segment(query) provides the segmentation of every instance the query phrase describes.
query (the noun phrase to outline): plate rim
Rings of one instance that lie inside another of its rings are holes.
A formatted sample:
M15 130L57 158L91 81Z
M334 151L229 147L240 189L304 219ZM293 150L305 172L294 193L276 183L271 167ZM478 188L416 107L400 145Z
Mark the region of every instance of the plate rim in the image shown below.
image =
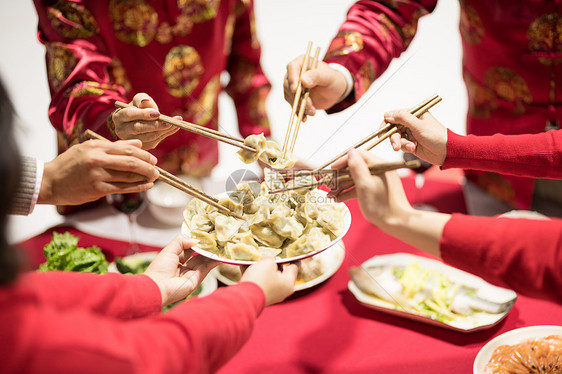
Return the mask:
M484 374L483 370L488 362L496 348L502 345L511 345L520 343L525 340L559 334L562 335L562 326L558 325L534 325L514 329L507 331L493 338L484 345L478 352L473 363L473 374ZM515 340L509 343L504 340L515 339ZM513 338L514 336L518 338Z
M352 221L351 212L345 203L334 203L341 204L345 207L344 216L344 228L341 234L333 240L325 247L316 251L313 251L302 255L289 258L282 258L276 257L275 263L282 264L294 262L314 256L319 254L333 246L345 236L351 226ZM191 248L199 254L218 262L234 265L251 265L257 262L252 260L237 260L227 259L219 256L215 253L201 249L201 248L196 245ZM190 231L184 219L181 226L181 234L190 237ZM327 196L327 192L322 190L317 190L325 196ZM219 197L227 192L217 195Z
M518 296L513 290L493 285L481 278L475 275L448 265L438 260L409 253L403 252L394 253L375 256L363 262L360 266L370 266L378 260L382 260L394 257L407 257L429 263L438 267L442 267L446 269L450 272L458 273L464 276L469 276L473 281L477 281L483 286L491 286L512 292L514 296L513 301L509 307L503 312L499 314L497 318L490 323L476 325L472 327L465 328L453 325L416 314L399 310L394 308L392 303L389 302L372 295L367 294L360 290L351 278L348 283L348 289L359 303L368 308L395 315L405 318L445 328L451 330L465 333L474 332L491 328L501 322L510 312ZM375 305L364 300L371 299L381 302ZM388 307L383 305L388 303Z

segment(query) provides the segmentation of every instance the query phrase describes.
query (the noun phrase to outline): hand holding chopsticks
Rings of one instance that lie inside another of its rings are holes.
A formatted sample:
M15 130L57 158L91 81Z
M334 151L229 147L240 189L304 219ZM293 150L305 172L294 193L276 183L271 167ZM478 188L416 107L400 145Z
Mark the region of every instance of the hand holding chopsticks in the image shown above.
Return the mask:
M228 135L216 130L201 126L185 121L162 114L160 114L158 118L155 119L172 125L181 129L185 130L232 145L251 152L256 152L255 149L244 144L244 140ZM125 102L116 101L115 104L118 108L128 108L131 106Z
M312 46L312 42L309 42L307 46L306 55L305 53L303 64L300 71L299 79L292 106L292 110L285 137L282 149L283 157L286 157L287 152L293 152L300 127L303 119L307 101L309 97L309 89L305 88L303 89L301 81L303 75L309 68L310 58L310 54ZM321 48L317 47L312 61L311 68L314 69L318 66L318 61Z
M356 149L368 143L378 137L371 145L367 145L366 149L370 150L395 133L399 132L399 127L391 123L389 123L362 140L327 162L317 169L322 169L327 167L337 160L344 156L352 149ZM410 109L409 112L416 117L420 117L431 108L442 100L438 95L434 95Z
M244 219L239 215L231 211L227 208L219 203L216 198L203 192L165 170L155 166L160 174L158 179L178 189L183 192L208 204L227 214L239 219ZM106 141L111 141L90 130L86 130L85 133L88 138Z

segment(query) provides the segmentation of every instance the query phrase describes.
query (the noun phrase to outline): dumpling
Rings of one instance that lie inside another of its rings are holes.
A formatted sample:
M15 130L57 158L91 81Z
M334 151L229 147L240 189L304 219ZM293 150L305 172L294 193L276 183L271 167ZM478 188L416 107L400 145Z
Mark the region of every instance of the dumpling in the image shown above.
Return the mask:
M238 214L241 215L243 211L243 205L237 202L230 198L227 197L222 199L219 202L219 204L229 209L230 211Z
M327 230L334 235L334 238L339 236L342 232L344 225L344 218L342 213L332 204L323 204L318 207L319 214L316 222Z
M269 225L262 223L260 224L252 225L251 230L255 238L260 242L270 247L279 248L282 246L285 239L277 234Z
M230 242L225 244L225 255L229 258L239 260L257 261L261 258L261 254L258 252L257 248L240 242L236 243Z
M233 242L240 243L252 246L253 247L258 248L258 245L254 239L252 233L248 231L248 232L239 233L234 236L231 241Z
M199 240L198 247L204 250L216 253L220 252L219 251L217 244L215 232L209 233L204 231L196 230L191 230L191 237Z
M322 228L316 227L309 230L309 232L290 244L285 248L285 253L286 257L295 257L304 254L319 250L326 247L331 241L330 236L324 232Z
M268 255L277 256L282 253L282 250L278 248L265 247L261 246L259 247L258 248L258 252L259 252L261 256Z
M248 164L256 161L260 155L262 151L266 146L266 139L263 134L256 135L250 135L244 139L244 145L254 148L258 152L254 152L243 149L241 149L237 152L243 162Z
M205 209L206 203L205 203L198 199L194 198L187 204L186 208L183 213L184 214L184 218L186 222L190 222L192 217L197 216L195 215L203 214L205 213Z
M238 233L242 225L242 222L234 217L222 215L217 215L215 221L215 229L217 241L220 243L226 243Z
M304 230L304 226L300 223L293 217L288 217L276 216L278 217L273 217L268 221L271 223L274 230L279 236L287 238L294 240L298 239L302 234Z
M198 230L202 231L209 232L214 229L214 225L206 214L199 214L201 215L196 215L192 217L190 222L188 226L192 230Z

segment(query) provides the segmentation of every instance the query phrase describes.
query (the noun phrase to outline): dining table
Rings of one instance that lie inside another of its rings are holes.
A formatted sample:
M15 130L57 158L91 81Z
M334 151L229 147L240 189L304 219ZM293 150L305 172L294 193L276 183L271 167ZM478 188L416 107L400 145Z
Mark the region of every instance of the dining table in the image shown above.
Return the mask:
M359 303L348 289L349 276L348 269L361 264L372 257L399 252L431 257L423 252L384 233L363 217L357 201L347 203L353 221L343 240L345 247L345 258L339 270L323 283L297 292L281 303L265 308L256 321L250 338L236 355L218 371L223 374L294 373L394 373L472 373L475 356L488 341L505 332L522 327L537 325L562 325L562 305L519 294L509 314L497 324L475 332L463 332L429 324L369 308ZM444 178L438 171L429 174L420 192L412 173L401 177L408 199L413 202L422 197L424 202L445 213L466 213L461 178ZM62 224L18 244L26 254L31 268L44 261L42 247L51 240L53 231L62 232L67 231L80 237L80 246L98 245L110 260L122 254L127 245L125 241L87 232L73 224ZM142 245L142 250L151 251L160 249L153 245Z

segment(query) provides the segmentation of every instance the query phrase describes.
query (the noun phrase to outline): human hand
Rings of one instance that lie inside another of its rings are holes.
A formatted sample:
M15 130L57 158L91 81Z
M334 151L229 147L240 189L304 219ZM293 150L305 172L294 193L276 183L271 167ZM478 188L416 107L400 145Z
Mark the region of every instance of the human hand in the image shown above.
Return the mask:
M301 82L302 86L310 89L309 98L306 103L305 115L314 116L317 109L327 109L337 104L339 100L347 88L347 82L345 76L340 72L330 67L327 63L320 61L316 69L309 70L303 74ZM297 88L301 69L304 61L304 54L291 61L287 66L287 71L284 81L284 93L286 101L292 106Z
M115 126L115 133L121 139L137 139L142 140L142 149L153 149L163 140L167 137L175 133L179 128L163 122L156 120L160 115L158 107L152 98L145 93L139 93L135 95L128 108L118 109L112 113L112 119ZM174 118L182 119L179 116Z
M96 200L109 194L118 193L131 193L144 191L149 189L153 186L153 182L159 175L154 166L157 161L156 157L141 149L141 142L137 140L118 141L113 143L99 140L91 140L83 143L74 145L50 162L45 163L43 176L38 199L38 204L69 205L76 205Z
M391 145L395 151L402 150L406 152L412 153L423 160L439 166L443 165L446 156L447 134L447 128L438 121L428 112L424 113L420 118L415 117L406 110L402 109L386 113L384 119L386 123L391 123L403 126L402 130L394 134L390 137Z
M357 198L364 217L377 226L383 229L387 226L406 219L413 210L407 199L399 177L396 172L388 172L382 175L371 175L368 166L382 162L377 157L365 151L352 149L348 154L335 162L331 168L338 169L348 166L353 182L347 183L330 192L330 196L335 197L339 202Z
M242 274L241 282L252 282L258 285L263 291L266 297L266 305L268 306L282 301L294 292L294 288L298 271L297 265L293 264L283 265L283 269L279 270L273 256L263 256L261 260L247 268Z
M144 274L150 277L159 287L162 297L162 305L167 305L180 300L184 299L195 290L207 275L218 263L206 257L199 255L192 255L195 253L190 248L198 241L179 235L164 248L160 252L147 268Z

